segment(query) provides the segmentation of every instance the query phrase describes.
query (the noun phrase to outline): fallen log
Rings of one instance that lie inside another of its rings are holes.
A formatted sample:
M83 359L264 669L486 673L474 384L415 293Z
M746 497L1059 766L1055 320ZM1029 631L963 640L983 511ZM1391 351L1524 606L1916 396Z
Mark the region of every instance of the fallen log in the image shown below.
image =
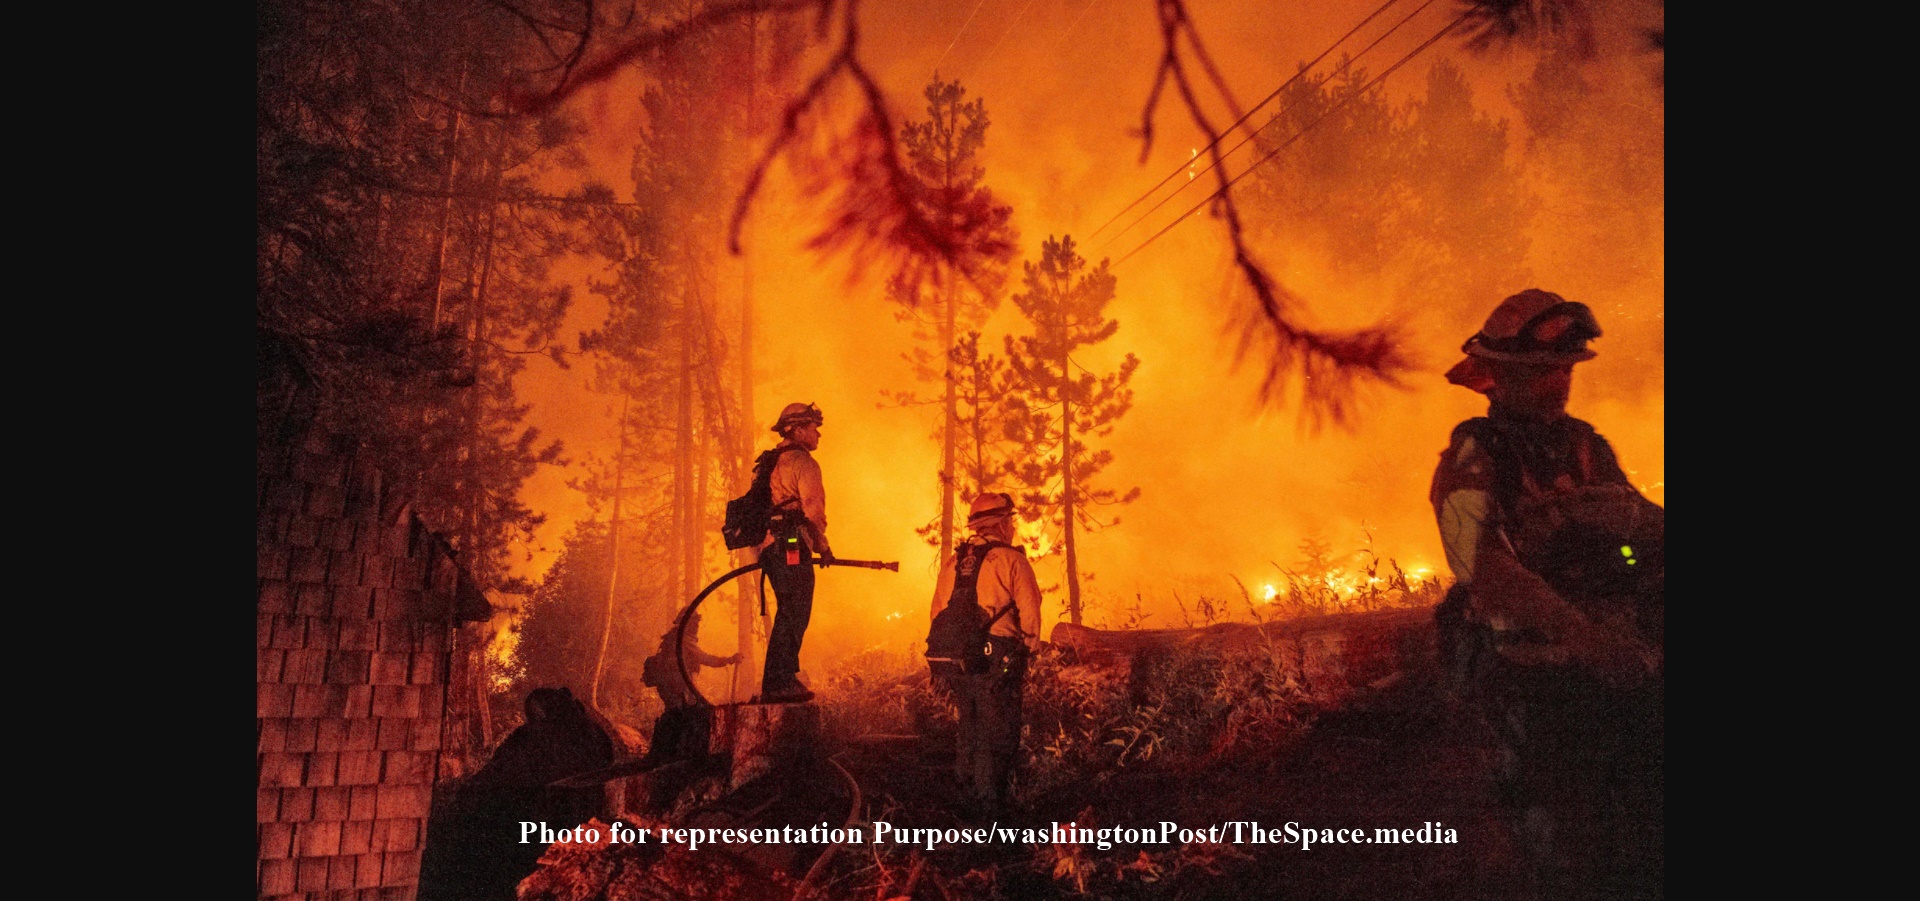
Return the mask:
M1197 629L1104 630L1064 623L1055 626L1050 639L1082 664L1119 667L1131 671L1145 659L1162 659L1175 653L1276 653L1306 668L1336 668L1349 686L1363 686L1404 673L1432 657L1435 647L1431 608L1419 607L1301 617L1266 623L1221 623Z

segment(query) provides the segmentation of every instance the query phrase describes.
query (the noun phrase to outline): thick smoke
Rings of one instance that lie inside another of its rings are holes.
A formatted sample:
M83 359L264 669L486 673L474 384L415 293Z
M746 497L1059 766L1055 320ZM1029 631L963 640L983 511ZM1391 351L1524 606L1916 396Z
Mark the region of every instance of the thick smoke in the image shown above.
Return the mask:
M1116 454L1105 484L1143 489L1117 528L1087 536L1081 546L1096 622L1139 594L1154 626L1179 625L1171 592L1238 596L1229 575L1256 591L1297 560L1300 542L1315 537L1340 555L1370 541L1381 556L1445 572L1426 496L1431 470L1453 424L1484 411L1484 400L1440 378L1478 322L1505 294L1537 286L1593 306L1605 330L1598 359L1577 369L1572 412L1596 424L1652 499L1664 503L1664 104L1655 79L1661 59L1641 49L1639 22L1604 27L1595 58L1555 60L1552 134L1529 130L1522 92L1544 55L1528 47L1477 55L1445 40L1385 83L1395 108L1421 96L1433 64L1459 67L1482 114L1508 122L1506 157L1536 198L1521 280L1464 301L1404 296L1405 271L1359 271L1314 249L1260 245L1275 275L1309 302L1315 325L1358 325L1391 316L1404 326L1421 369L1400 389L1369 390L1352 431L1306 429L1294 409L1258 402L1258 366L1233 366L1234 323L1244 301L1217 222L1200 215L1118 269L1117 333L1087 365L1110 369L1128 351L1140 356L1135 405L1105 444ZM762 429L788 401L816 401L828 414L822 451L835 549L844 556L901 560L901 573L829 572L823 576L804 663L816 672L832 655L878 645L903 652L922 635L937 562L912 531L936 511L933 409L880 409L880 390L910 387L908 328L892 318L879 278L848 281L847 263L802 251L816 218L777 171L755 225L755 281L759 315L754 422ZM1096 253L1086 235L1202 145L1174 112L1164 110L1152 159L1138 166L1137 122L1159 50L1151 4L1137 0L1066 0L1028 5L1024 0L988 0L971 27L954 40L972 4L868 3L864 53L900 115L914 115L934 65L988 103L987 185L1013 206L1022 259L1035 259L1042 237L1070 232L1087 245L1090 260L1123 254L1143 235L1137 230ZM1378 4L1196 7L1196 22L1245 107L1262 98ZM527 378L533 420L581 453L613 439L606 397L584 393L579 370ZM611 83L580 100L595 129L594 161L606 182L621 185L635 120L632 84ZM535 578L584 504L555 477L530 484L526 501L553 518L527 565ZM1439 4L1363 63L1376 73L1457 12ZM986 327L989 347L1023 324L1006 304ZM718 284L739 285L739 261L728 262ZM1063 610L1064 600L1049 596L1049 619ZM599 311L580 304L581 328Z

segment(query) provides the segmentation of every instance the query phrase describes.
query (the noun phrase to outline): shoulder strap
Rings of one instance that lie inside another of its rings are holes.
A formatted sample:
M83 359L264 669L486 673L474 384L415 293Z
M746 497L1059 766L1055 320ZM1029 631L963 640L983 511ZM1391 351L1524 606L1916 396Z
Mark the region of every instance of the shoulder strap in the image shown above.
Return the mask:
M982 567L986 558L994 549L1005 548L1014 551L1024 557L1024 548L1002 542L988 541L978 545L977 556ZM984 627L988 628L1000 618L1010 612L1014 613L1014 621L1018 622L1017 602L1010 599L1006 605L995 611ZM978 604L977 582L981 567L977 566L972 573L965 577L975 582L974 596L976 605ZM971 547L968 553L975 553Z
M754 479L759 480L770 480L772 473L777 466L780 457L787 451L798 449L793 447L778 447L762 452L756 460L754 468Z
M1512 439L1500 422L1489 417L1475 417L1458 424L1453 435L1453 443L1457 446L1463 438L1470 438L1477 442L1492 462L1495 500L1503 510L1511 511L1520 496L1522 487L1522 468Z

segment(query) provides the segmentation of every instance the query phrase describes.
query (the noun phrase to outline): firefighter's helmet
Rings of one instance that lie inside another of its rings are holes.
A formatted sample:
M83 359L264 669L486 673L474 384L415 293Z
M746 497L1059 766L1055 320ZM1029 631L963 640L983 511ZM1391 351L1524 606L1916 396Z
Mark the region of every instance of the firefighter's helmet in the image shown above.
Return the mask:
M823 424L823 414L814 403L792 403L785 407L770 430L783 435L789 428L806 424L818 426Z
M1557 294L1537 289L1528 289L1505 300L1493 311L1480 331L1465 342L1462 350L1470 355L1511 362L1552 364L1592 359L1597 354L1586 347L1588 341L1601 335L1601 331L1590 309L1584 304L1567 301Z
M1469 355L1446 374L1450 382L1484 392L1493 374L1480 360L1549 365L1580 362L1597 356L1586 344L1603 333L1588 306L1539 289L1530 289L1506 298L1490 315L1480 331L1463 343L1462 351Z
M968 521L970 525L977 525L987 520L1003 516L1009 516L1016 512L1013 499L1010 494L999 492L992 492L979 494L971 500Z

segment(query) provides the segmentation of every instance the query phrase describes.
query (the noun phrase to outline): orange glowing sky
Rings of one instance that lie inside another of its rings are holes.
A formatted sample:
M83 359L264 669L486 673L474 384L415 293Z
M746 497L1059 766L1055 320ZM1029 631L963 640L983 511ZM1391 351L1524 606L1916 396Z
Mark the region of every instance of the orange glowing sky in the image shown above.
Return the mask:
M1420 368L1403 391L1372 391L1354 431L1306 431L1293 408L1262 409L1253 394L1257 372L1231 366L1229 273L1219 224L1203 218L1187 223L1117 270L1119 335L1083 361L1098 370L1130 351L1140 356L1135 405L1107 442L1117 456L1103 483L1144 489L1119 527L1084 539L1082 567L1095 573L1091 597L1143 594L1158 626L1170 625L1169 590L1231 592L1230 573L1256 587L1295 559L1298 541L1314 533L1342 552L1358 549L1368 528L1381 555L1444 569L1426 493L1432 467L1453 423L1484 412L1484 400L1441 379L1466 335L1455 322L1478 320L1500 297L1473 311L1388 309L1377 284L1333 281L1307 268L1274 273L1307 298L1316 324L1359 324L1385 314L1404 320ZM896 121L923 116L920 92L935 68L986 99L993 123L984 156L989 186L1012 205L1023 259L1049 234L1084 235L1189 157L1198 142L1177 105L1163 104L1152 159L1139 166L1136 128L1160 45L1148 0L983 0L966 31L975 2L869 2L863 4L863 56L892 101ZM933 488L939 450L929 436L936 409L878 409L880 389L907 387L908 328L894 320L876 279L848 284L843 264L801 250L811 224L779 168L758 220L755 421L764 427L787 401L817 401L827 413L822 450L834 547L842 556L901 560L899 575L850 570L823 574L807 654L817 663L825 639L900 646L922 636L937 561L912 531L938 508ZM1623 296L1554 276L1553 261L1577 252L1586 224L1577 206L1557 208L1548 194L1530 259L1537 285L1593 306L1608 334L1594 344L1601 357L1577 370L1571 412L1595 424L1651 498L1664 504L1664 293ZM1190 10L1243 106L1259 100L1377 5L1369 0L1228 5L1195 1ZM584 389L589 366L563 371L537 360L522 378L534 425L566 441L576 461L586 449L604 453L614 438L613 403ZM636 119L633 77L592 88L575 102L592 126L590 154L599 178L624 189ZM1448 57L1468 71L1480 108L1516 121L1502 89L1530 71L1530 51L1473 55L1447 40L1385 83L1397 100L1418 89L1434 59ZM563 483L571 473L549 467L527 485L524 500L550 517L523 572L537 579L587 505ZM1458 12L1443 2L1379 50L1375 72ZM1649 85L1649 61L1626 52L1600 64L1617 84ZM604 307L583 289L567 334L591 326ZM1018 322L1010 303L986 327L993 348ZM1644 250L1653 285L1663 285L1664 235ZM584 264L575 262L560 277L581 282ZM1132 245L1131 237L1104 252L1116 256Z

